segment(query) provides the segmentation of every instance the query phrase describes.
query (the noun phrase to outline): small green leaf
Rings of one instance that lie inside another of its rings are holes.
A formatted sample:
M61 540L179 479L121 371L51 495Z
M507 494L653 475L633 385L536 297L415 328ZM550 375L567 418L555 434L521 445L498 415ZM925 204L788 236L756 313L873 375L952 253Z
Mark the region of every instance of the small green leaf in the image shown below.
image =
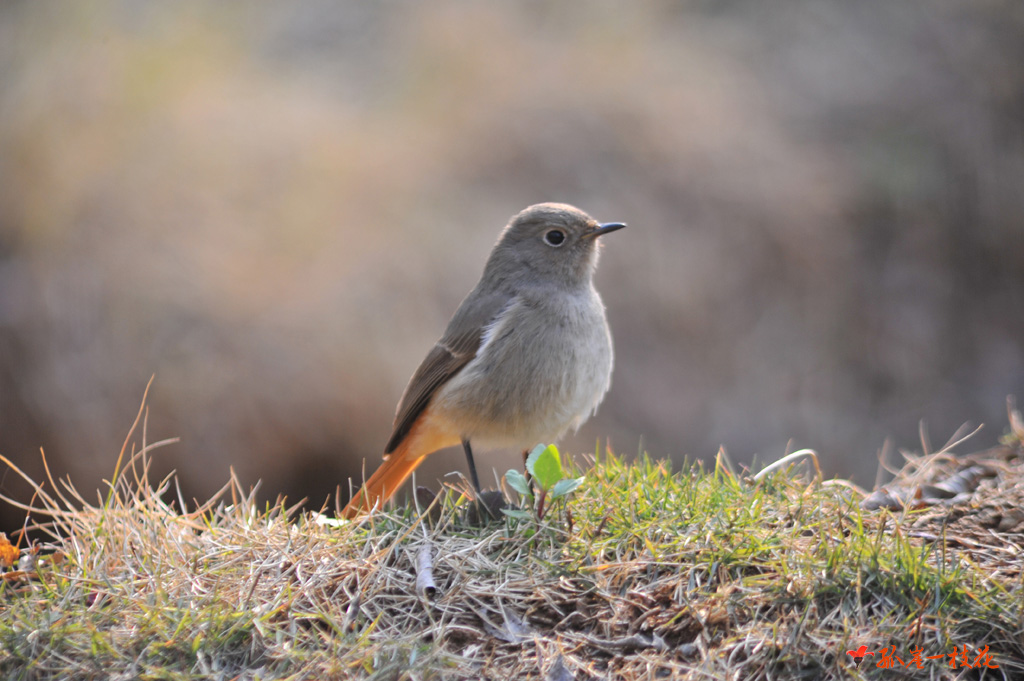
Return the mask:
M564 477L558 449L555 445L547 445L537 456L531 472L537 481L540 487L545 490L551 489L556 483Z
M537 444L530 452L525 462L525 466L530 475L536 476L535 470L534 470L537 460L546 449L546 445L542 444Z
M516 509L502 508L501 510L506 516L517 519L522 520L530 520L531 516L530 512L524 510Z
M532 498L532 494L529 483L525 476L517 470L511 469L505 474L505 478L510 487L524 497L528 498Z
M578 478L565 478L557 482L552 489L549 496L554 499L567 495L579 487L584 482L584 477L580 477Z

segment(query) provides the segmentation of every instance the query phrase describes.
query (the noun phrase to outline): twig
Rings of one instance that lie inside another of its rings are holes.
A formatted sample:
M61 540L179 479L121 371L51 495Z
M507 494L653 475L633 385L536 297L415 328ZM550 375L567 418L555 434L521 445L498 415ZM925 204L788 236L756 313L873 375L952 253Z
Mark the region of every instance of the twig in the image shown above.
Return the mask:
M428 598L432 598L436 595L437 589L433 574L433 565L431 545L427 542L418 551L416 563L416 585L417 591Z

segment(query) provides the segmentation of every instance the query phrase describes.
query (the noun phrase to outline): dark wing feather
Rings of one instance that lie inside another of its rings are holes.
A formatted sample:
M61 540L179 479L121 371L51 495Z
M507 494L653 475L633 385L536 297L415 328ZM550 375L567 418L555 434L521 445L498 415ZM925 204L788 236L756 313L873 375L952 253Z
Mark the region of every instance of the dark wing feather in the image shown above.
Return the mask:
M393 452L407 435L438 389L474 358L480 346L484 330L507 306L510 301L507 296L493 295L481 295L475 290L464 301L453 317L444 335L431 350L412 377L399 403L394 424L393 432L385 448L385 454Z

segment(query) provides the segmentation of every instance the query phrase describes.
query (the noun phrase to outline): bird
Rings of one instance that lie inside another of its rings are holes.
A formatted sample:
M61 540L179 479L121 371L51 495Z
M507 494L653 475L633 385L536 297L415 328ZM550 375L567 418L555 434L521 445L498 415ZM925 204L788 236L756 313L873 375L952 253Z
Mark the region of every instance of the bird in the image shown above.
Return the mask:
M561 203L543 203L530 206L512 217L502 231L485 264L480 280L458 307L443 334L413 374L397 406L392 433L384 448L384 461L345 506L340 516L350 519L377 508L387 501L427 456L439 450L462 444L471 480L479 497L481 490L471 447L520 447L525 453L539 443L551 444L594 414L610 386L613 364L612 340L602 300L593 283L602 237L627 226L620 222L600 223L577 207Z

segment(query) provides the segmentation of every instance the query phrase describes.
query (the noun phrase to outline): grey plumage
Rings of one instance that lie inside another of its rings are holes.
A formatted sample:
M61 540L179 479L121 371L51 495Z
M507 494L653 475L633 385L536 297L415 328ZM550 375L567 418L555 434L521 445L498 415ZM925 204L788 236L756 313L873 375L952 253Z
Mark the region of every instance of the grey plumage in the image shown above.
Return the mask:
M515 446L523 449L555 441L569 429L576 428L594 412L609 388L613 361L612 345L603 304L592 282L600 247L598 237L626 226L621 223L598 224L592 217L569 205L549 203L532 206L512 218L490 254L479 282L462 302L445 331L414 374L399 403L391 437L385 448L385 460L343 511L346 518L385 502L429 453L462 442L474 485L479 488L470 442L486 446Z
M594 234L601 227L592 217L569 205L549 203L531 206L514 217L501 235L488 260L480 281L462 302L443 335L412 378L399 405L395 428L386 450L393 451L431 399L442 415L459 425L459 436L484 445L529 447L537 443L554 441L571 428L577 428L597 407L609 387L613 361L612 343L603 304L592 282L600 245ZM555 247L544 239L549 230L562 230L566 239Z

